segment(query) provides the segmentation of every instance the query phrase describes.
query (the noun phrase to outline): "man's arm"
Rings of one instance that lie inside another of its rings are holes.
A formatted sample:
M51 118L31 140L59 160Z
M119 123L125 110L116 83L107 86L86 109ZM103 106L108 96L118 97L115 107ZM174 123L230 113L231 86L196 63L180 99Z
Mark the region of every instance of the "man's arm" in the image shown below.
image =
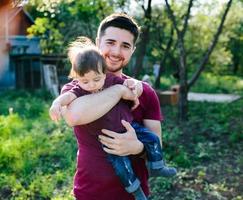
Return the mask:
M118 103L121 98L128 100L133 100L135 99L135 95L126 87L122 85L117 84L117 85L112 86L100 92L83 96L76 99L69 105L67 107L63 107L62 111L62 115L69 126L81 125L86 124L92 122L101 117L105 114Z
M142 95L145 97L144 108L145 111L144 114L143 122L144 126L153 132L159 137L162 146L162 138L161 121L163 120L163 116L161 112L160 103L159 99L156 93L152 87L145 83L143 84L144 88L144 91Z
M130 123L128 127L122 125L126 128L126 132L122 134L115 133L108 130L102 130L103 133L110 137L106 137L102 135L100 136L99 136L101 143L107 147L109 148L104 148L104 150L108 153L114 154L119 156L130 155L138 154L142 152L144 148L143 144L138 140L134 130L131 126ZM146 94L142 94L146 96L144 97L149 97L149 100L146 101L147 111L144 115L149 118L143 120L144 126L154 132L160 139L160 140L162 144L161 133L161 126L160 122L161 118L161 114L159 102L157 97L154 91L151 89L148 90L148 86L145 85L147 89L146 90Z
M153 132L156 133L157 136L159 137L161 145L162 147L162 133L161 126L161 122L157 120L153 120L145 119L144 121L143 119L144 126Z

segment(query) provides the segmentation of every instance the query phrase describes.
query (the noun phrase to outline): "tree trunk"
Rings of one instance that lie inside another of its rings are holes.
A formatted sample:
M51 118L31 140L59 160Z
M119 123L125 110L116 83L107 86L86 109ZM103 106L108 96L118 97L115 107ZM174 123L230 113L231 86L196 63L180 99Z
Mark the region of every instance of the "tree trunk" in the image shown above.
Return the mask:
M187 81L187 76L186 61L186 57L182 39L181 41L179 41L180 60L179 71L179 85L180 83L179 96L178 113L179 121L186 121L187 119L188 104L187 97L188 90Z
M135 76L137 79L139 75L141 70L143 67L143 63L144 57L146 53L146 49L149 39L149 35L151 23L151 17L152 8L151 4L152 0L149 0L147 5L147 9L144 8L144 6L142 6L143 11L144 9L145 22L145 26L143 30L142 28L141 38L140 42L138 45L138 50L137 54L136 59L133 76Z
M147 44L149 40L149 27L146 27L143 32L141 36L141 40L137 48L138 48L134 70L134 77L138 78L139 74L140 74L141 70L143 67L143 63L144 57L146 53L146 50Z
M188 106L187 96L188 90L187 79L186 60L186 54L184 44L184 36L188 26L188 22L190 15L191 8L193 4L193 0L190 0L188 6L187 12L185 18L182 31L179 30L177 24L175 17L171 8L167 0L165 0L170 19L171 19L174 27L176 31L178 39L179 57L180 60L179 65L179 82L180 86L179 95L178 114L179 121L182 122L187 120Z
M158 76L155 81L155 88L158 88L159 90L160 86L160 78L166 62L167 57L168 57L171 46L173 42L173 36L174 30L175 29L171 28L170 38L166 46L166 48L164 54L164 55L160 63L159 73Z

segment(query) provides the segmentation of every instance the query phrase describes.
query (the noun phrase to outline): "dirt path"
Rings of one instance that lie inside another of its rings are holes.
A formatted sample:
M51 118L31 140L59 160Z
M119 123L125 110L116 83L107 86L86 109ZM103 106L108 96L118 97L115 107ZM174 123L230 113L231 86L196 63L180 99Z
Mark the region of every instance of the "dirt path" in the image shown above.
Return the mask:
M201 93L197 93L189 92L188 95L188 100L191 101L203 101L212 102L225 103L229 102L228 103L232 102L241 98L241 96L232 94L215 94Z

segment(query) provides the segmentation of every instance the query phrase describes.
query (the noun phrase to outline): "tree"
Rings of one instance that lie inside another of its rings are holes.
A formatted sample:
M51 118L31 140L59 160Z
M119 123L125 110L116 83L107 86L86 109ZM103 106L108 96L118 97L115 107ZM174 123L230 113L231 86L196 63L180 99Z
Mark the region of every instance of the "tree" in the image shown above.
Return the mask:
M228 34L227 48L230 52L232 56L232 66L231 70L234 74L238 74L242 75L243 73L243 59L242 55L243 49L243 40L242 36L243 28L243 1L236 1L232 6L231 11L228 18L227 17L226 25L228 29L227 36Z
M146 51L147 45L149 41L149 33L150 33L152 14L151 16L152 10L152 4L151 6L152 0L148 0L146 9L143 3L142 2L141 6L144 12L144 17L143 19L144 23L141 30L141 38L137 48L136 58L134 70L134 74L133 75L137 78L140 73L140 71L143 67L143 62Z
M188 104L187 99L188 88L187 81L186 61L186 54L184 44L184 36L187 29L188 21L190 14L191 9L193 1L194 0L190 0L188 6L187 12L184 20L183 29L181 30L178 29L177 23L175 17L171 8L167 0L165 0L169 15L174 27L175 28L178 39L178 45L180 62L179 63L179 78L180 82L179 99L179 119L181 120L185 120L186 118Z
M108 14L110 14L115 9L113 8L114 2L111 2L103 0L71 0L67 1L61 0L57 1L55 0L45 1L35 0L31 0L27 8L32 15L35 19L35 23L32 27L28 29L30 36L37 35L41 37L41 44L43 53L65 53L65 48L70 41L75 39L77 36L84 35L89 37L94 40L96 36L96 33L99 22Z
M160 78L164 67L166 62L166 60L169 55L171 47L173 42L174 29L175 28L171 27L170 36L168 41L166 45L166 48L164 50L164 54L160 62L160 65L159 72L158 76L155 81L155 87L158 88L160 87Z
M180 86L179 95L179 106L178 104L179 110L178 114L180 122L181 121L185 121L187 118L187 112L188 108L187 95L190 88L196 81L201 73L204 69L207 62L213 50L217 43L219 36L221 33L223 29L223 25L227 15L232 3L232 0L229 0L226 6L226 8L222 16L221 21L215 34L209 46L204 55L201 59L197 70L193 75L191 79L188 81L187 75L186 60L186 53L184 45L184 39L185 33L187 29L188 21L190 14L191 9L193 4L193 0L189 0L187 12L184 19L184 24L182 30L179 30L177 22L175 16L171 7L167 0L165 0L166 5L169 16L171 20L176 31L177 36L178 40L179 58L180 59L179 66L179 82Z

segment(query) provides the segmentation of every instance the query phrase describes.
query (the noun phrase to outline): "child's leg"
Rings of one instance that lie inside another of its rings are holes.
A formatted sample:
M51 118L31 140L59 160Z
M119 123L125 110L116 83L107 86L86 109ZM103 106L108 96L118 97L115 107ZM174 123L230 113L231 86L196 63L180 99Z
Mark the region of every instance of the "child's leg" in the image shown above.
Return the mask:
M118 156L110 154L108 154L108 159L111 163L114 169L116 174L120 179L122 183L125 187L126 191L133 194L136 200L147 200L147 199L141 188L140 183L140 182L134 173L133 169L132 168L130 159L126 156Z
M167 167L163 159L163 154L159 138L155 133L153 133L148 129L144 127L137 123L133 122L132 125L136 132L138 138L144 145L148 161L148 166L150 173L151 176L160 176L169 177L174 176L177 172L175 168L171 167Z

